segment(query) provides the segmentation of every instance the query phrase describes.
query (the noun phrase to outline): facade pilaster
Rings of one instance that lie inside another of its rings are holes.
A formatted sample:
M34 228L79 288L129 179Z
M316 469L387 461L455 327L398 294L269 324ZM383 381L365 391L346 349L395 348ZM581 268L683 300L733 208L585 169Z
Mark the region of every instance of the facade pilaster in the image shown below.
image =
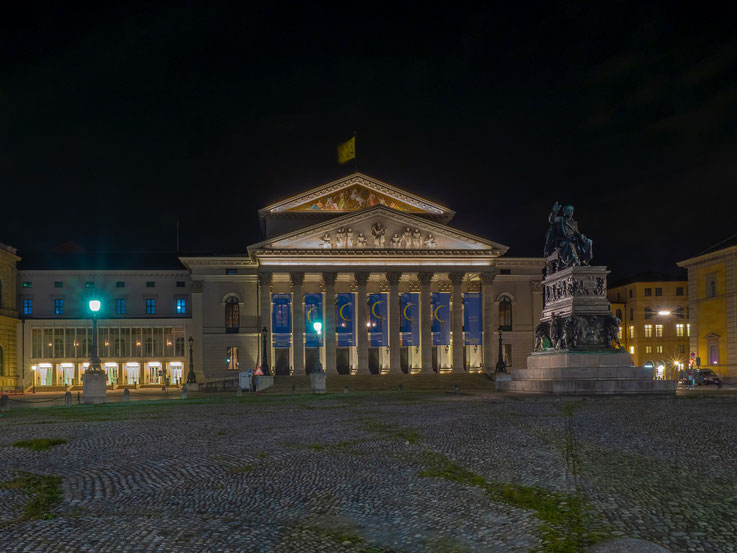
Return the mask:
M337 375L336 354L336 342L337 338L336 333L335 310L336 303L335 286L337 276L337 272L325 272L322 274L325 292L324 317L324 336L325 358L325 373L332 375Z
M203 300L204 281L200 280L193 280L190 287L192 302L192 324L191 324L193 343L193 351L194 371L198 382L202 381L205 377L203 362L203 350L204 309ZM139 384L143 386L145 369L143 359L138 359L139 365ZM189 365L186 369L189 370Z
M356 272L354 276L357 287L357 295L356 302L357 304L356 313L357 351L358 360L357 367L357 374L369 374L368 351L369 340L367 322L368 322L367 305L368 300L367 295L367 284L370 274L369 272Z
M304 303L303 290L304 272L291 272L290 277L292 288L292 341L293 363L293 375L301 375L305 374L304 358Z
M432 318L431 305L430 286L433 276L433 272L421 272L417 274L420 285L420 335L421 357L421 367L422 373L428 374L433 372L432 361L432 350L433 346L432 335Z
M493 329L495 324L494 315L494 300L496 295L494 283L496 273L496 269L492 271L487 271L480 273L482 285L483 327L482 339L483 341L483 366L488 371L493 371L495 368L496 358L494 354L494 348L495 342Z
M270 357L272 340L271 335L271 287L272 273L264 272L259 272L258 276L259 280L259 332L266 328L267 338L266 340L267 346L265 354L268 358L265 360L261 360L262 365L267 360L273 375L276 368L272 366ZM261 337L259 337L259 348L261 348Z
M465 272L449 272L449 278L452 285L451 292L452 314L452 369L454 373L459 373L465 371L464 362L464 349L465 345L463 333L462 283L465 277Z
M402 273L394 271L386 273L386 278L389 285L389 307L388 311L389 317L389 336L390 360L389 373L401 373L401 361L400 350L401 346L400 337L400 317L399 294L399 283Z

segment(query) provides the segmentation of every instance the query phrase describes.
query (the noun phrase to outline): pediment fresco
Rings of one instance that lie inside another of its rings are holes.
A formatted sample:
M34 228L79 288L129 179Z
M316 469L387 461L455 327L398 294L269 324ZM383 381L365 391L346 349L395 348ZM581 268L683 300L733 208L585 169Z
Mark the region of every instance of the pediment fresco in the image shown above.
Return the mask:
M309 201L303 204L287 209L288 212L318 211L347 212L355 211L379 205L383 205L401 211L421 213L423 210L381 193L357 184Z

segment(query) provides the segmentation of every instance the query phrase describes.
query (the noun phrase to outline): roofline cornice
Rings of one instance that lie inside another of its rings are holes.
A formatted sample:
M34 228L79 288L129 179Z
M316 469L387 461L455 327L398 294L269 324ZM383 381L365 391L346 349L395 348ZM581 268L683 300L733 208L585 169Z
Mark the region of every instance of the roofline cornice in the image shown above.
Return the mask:
M737 254L737 245L735 246L730 246L720 250L705 254L692 257L676 263L677 266L684 268L694 265L719 260Z

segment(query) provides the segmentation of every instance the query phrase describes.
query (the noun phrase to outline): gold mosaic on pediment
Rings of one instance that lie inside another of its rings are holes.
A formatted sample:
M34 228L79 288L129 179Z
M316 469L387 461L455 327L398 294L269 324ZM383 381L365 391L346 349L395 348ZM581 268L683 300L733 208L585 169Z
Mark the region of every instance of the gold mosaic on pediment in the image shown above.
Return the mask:
M346 212L355 211L381 205L401 211L413 213L423 213L422 209L416 207L371 189L357 185L347 187L288 209L289 212L313 212L317 211L340 212Z

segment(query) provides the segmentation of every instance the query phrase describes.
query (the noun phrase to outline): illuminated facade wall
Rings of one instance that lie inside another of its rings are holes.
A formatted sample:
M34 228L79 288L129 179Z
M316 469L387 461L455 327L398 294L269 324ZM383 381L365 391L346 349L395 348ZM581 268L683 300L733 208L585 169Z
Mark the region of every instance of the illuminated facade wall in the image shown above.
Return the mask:
M16 389L18 377L17 344L17 335L19 322L16 305L16 264L20 259L16 254L16 249L0 243L0 391Z

